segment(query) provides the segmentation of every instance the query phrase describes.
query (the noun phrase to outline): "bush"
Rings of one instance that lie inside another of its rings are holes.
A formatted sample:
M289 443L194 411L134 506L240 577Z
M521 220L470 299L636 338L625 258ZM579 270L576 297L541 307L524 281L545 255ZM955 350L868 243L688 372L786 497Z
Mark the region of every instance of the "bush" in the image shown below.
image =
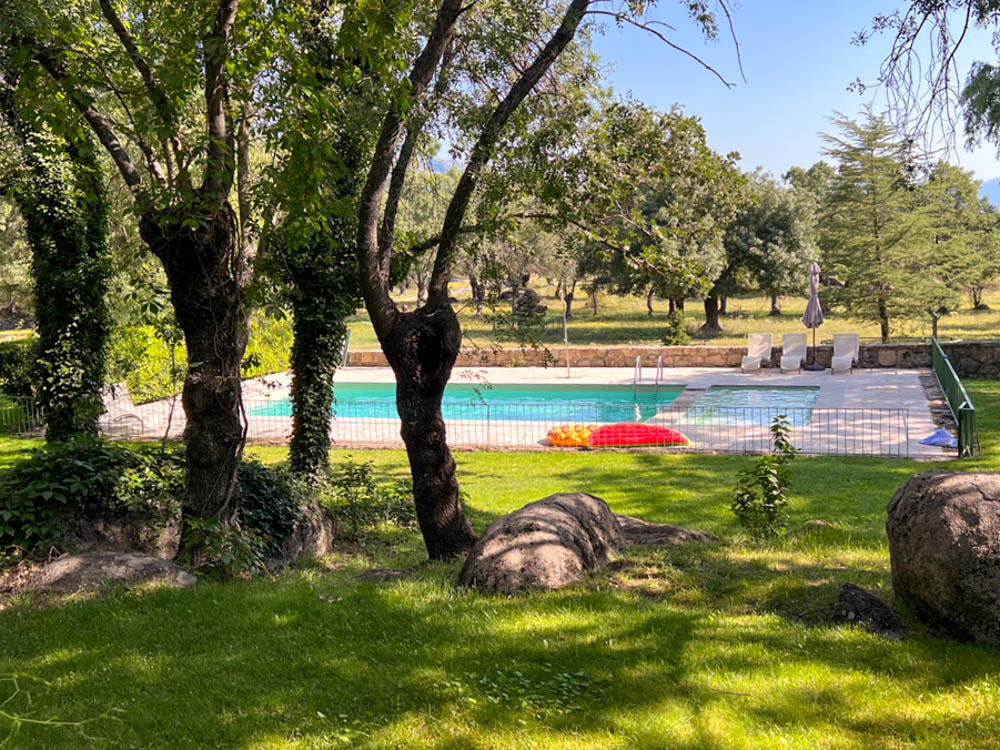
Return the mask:
M668 314L667 321L667 326L661 339L664 346L681 346L689 344L691 340L687 329L685 316L683 311L676 310Z
M328 504L334 515L350 524L353 534L357 535L362 528L383 524L393 524L403 526L412 526L416 520L411 484L405 480L380 484L375 481L373 464L369 461L354 462L349 455L339 468L331 472Z
M795 455L795 449L789 438L791 428L786 415L778 415L771 426L774 454L759 457L753 466L740 471L731 508L739 521L754 537L764 537L785 533L784 509L787 505L790 480L786 465Z
M93 517L121 516L127 513L142 512L152 517L165 519L176 515L183 486L183 457L178 451L165 449L159 446L136 449L92 439L82 439L64 443L54 443L33 452L30 457L0 475L0 548L19 547L29 549L55 544L60 535L59 512L65 508L78 509Z
M112 333L108 361L108 382L125 382L135 403L169 397L183 383L187 365L186 349L182 341L173 347L173 363L171 359L171 344L151 325L117 327ZM250 336L241 370L243 377L255 377L288 369L292 335L291 325L288 319L276 320L256 313L251 319Z
M15 398L24 398L32 396L34 392L34 383L33 368L37 353L37 339L33 338L0 342L0 393Z
M285 470L267 467L257 460L246 460L240 465L239 476L242 490L240 510L240 520L242 525L260 535L264 539L266 553L272 555L278 552L282 543L292 531L302 514L300 499L292 480Z

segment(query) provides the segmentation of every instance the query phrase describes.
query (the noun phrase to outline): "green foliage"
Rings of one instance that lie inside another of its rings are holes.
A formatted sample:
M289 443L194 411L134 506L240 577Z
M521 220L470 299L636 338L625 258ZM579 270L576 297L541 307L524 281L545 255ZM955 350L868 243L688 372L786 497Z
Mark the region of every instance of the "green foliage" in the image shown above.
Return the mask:
M790 440L791 427L786 415L778 415L774 420L770 428L773 444L774 454L757 457L754 466L741 469L730 508L743 527L756 537L766 537L784 533L786 525L784 509L787 505L790 477L787 467L788 462L795 457L795 449Z
M302 514L300 498L292 479L285 470L266 466L255 459L242 461L239 472L241 495L239 518L243 527L252 531L265 541L265 553L272 555L278 552L282 543L289 535Z
M660 342L665 346L681 346L689 344L691 339L687 329L686 320L684 312L680 310L675 310L667 315L667 325Z
M183 461L179 453L159 447L133 449L122 445L91 439L81 439L63 443L50 443L47 447L34 451L30 457L0 474L0 549L14 547L29 549L57 543L59 533L59 512L64 509L78 510L92 516L113 516L137 512L164 520L177 513L183 482Z
M952 304L956 295L942 283L939 261L929 240L928 213L922 209L907 145L898 139L883 116L876 116L869 109L861 123L842 117L833 120L842 133L823 136L828 143L827 153L838 161L838 171L822 208L820 226L824 274L842 283L826 292L824 303L840 306L854 319L879 323L882 341L889 341L894 321L925 318L928 310Z
M37 352L37 338L24 339L0 342L0 393L16 398L23 398L33 396L34 390L33 368Z
M187 365L186 349L180 339L152 325L127 325L115 328L112 334L109 355L108 376L109 382L125 382L134 401L139 402L163 398L175 393L183 380ZM291 322L287 319L278 320L258 314L251 317L250 334L242 369L243 377L254 377L288 369L292 334Z
M373 462L369 460L356 462L348 455L339 468L330 473L328 503L332 512L350 525L352 533L356 535L365 527L380 524L413 525L416 520L412 494L412 484L404 479L393 483L378 483L375 478Z
M225 526L216 519L207 519L188 516L185 520L185 548L179 553L180 558L195 566L201 572L220 579L242 576L253 576L267 571L264 560L269 541L253 528Z
M45 411L48 439L58 441L82 435L96 436L99 416L103 410L99 391L104 384L109 317L104 299L109 271L106 189L95 151L85 137L59 138L44 130L31 131L21 122L13 128L22 138L25 169L12 190L24 221L32 256L31 269L34 280L38 338L38 350L34 365L36 393L40 407Z

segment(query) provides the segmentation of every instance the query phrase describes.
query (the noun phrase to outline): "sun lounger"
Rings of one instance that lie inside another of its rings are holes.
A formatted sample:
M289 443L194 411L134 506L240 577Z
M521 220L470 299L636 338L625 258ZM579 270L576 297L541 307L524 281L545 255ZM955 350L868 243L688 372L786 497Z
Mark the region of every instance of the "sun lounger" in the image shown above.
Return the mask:
M99 417L99 429L105 433L110 433L132 435L143 432L146 426L141 417L137 414L126 383L116 383L101 388L101 396L105 409L105 413Z
M855 362L859 355L859 334L847 333L849 334L833 334L833 353L831 369L832 373L844 372L851 373Z
M770 359L773 337L771 333L764 334L748 334L747 355L742 358L741 365L742 372L756 371L760 370L763 358Z
M782 355L780 363L780 368L782 372L801 371L802 362L805 358L807 349L807 334L803 333L797 333L795 334L784 334L782 337Z

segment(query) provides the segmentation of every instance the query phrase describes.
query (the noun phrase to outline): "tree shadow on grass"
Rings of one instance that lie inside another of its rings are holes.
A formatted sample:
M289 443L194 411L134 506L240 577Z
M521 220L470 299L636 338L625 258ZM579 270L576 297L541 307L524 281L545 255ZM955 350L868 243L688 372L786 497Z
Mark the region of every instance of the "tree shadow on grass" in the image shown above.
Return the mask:
M295 578L119 596L75 603L39 612L0 613L0 672L27 672L48 681L29 707L15 702L7 706L72 719L120 708L120 719L89 728L110 747L231 748L269 745L381 747L415 745L444 748L503 746L527 732L539 747L567 735L633 747L691 747L734 746L718 729L718 712L735 714L755 725L746 731L789 732L832 725L845 741L877 740L880 732L948 734L954 721L947 713L912 719L902 714L874 721L835 680L857 681L861 692L885 688L928 695L983 679L1000 667L1000 655L983 649L922 639L896 644L836 628L806 628L781 618L753 617L738 608L739 578L763 575L749 565L733 565L722 588L695 564L701 551L686 561L669 559L694 569L686 586L713 589L704 598L716 607L684 603L684 587L659 602L616 589L599 579L562 592L486 597L439 584L416 582L379 586ZM16 747L77 747L80 738L71 732L47 727L25 727L18 736ZM830 685L816 687L816 669Z

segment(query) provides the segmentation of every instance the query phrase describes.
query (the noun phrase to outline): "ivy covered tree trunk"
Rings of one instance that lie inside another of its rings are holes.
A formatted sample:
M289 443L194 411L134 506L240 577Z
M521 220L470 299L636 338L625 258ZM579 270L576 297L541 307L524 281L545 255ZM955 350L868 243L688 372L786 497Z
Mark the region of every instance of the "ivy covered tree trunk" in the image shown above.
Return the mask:
M107 345L109 334L109 316L105 301L109 261L106 239L107 207L103 177L91 145L84 141L58 142L35 135L28 136L24 143L29 176L18 196L18 204L25 221L28 240L32 253L32 272L35 288L38 346L35 374L40 405L46 415L47 441L62 441L85 435L96 436L103 407L100 391L104 383Z
M228 202L197 228L176 224L163 217L141 216L140 232L152 251L161 259L168 278L174 310L187 347L188 367L181 396L187 421L184 437L187 461L185 505L195 517L214 518L229 525L237 509L240 490L238 472L244 441L240 368L248 338L248 317L242 289L246 267L238 241L235 216Z
M455 462L446 440L446 431L441 409L442 397L460 348L462 335L458 319L450 305L444 304L407 313L395 313L393 322L381 339L383 350L397 380L396 402L413 481L415 506L419 524L430 559L446 559L467 553L476 542L476 535L464 514L459 496Z

